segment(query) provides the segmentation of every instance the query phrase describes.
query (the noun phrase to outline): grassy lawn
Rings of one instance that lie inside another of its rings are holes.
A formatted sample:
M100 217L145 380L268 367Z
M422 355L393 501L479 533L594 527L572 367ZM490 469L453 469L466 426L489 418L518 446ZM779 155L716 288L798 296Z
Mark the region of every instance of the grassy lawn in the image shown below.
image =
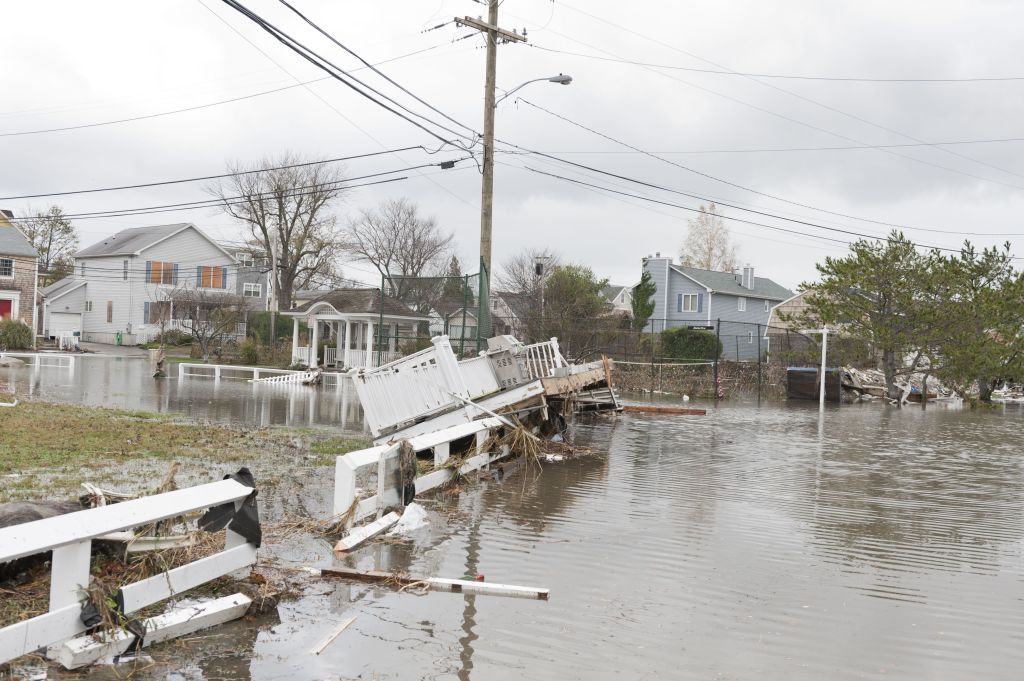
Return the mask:
M252 467L258 461L263 467L283 471L293 462L301 460L304 465L323 466L333 465L334 456L371 445L356 437L340 438L327 431L299 430L280 427L271 428L237 427L192 423L173 415L136 411L94 408L37 401L25 401L2 412L3 435L0 446L0 502L32 496L44 498L77 488L84 475L115 480L128 469L163 469L172 461L190 464L234 462Z

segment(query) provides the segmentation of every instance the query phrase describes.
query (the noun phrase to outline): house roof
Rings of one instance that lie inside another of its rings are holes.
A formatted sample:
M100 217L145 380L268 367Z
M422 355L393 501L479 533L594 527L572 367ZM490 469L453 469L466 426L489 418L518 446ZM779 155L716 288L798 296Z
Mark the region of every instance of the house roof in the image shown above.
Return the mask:
M771 280L763 277L754 277L754 289L748 289L741 286L741 276L728 272L720 272L676 265L669 265L672 269L704 286L714 292L738 296L755 297L781 301L794 296L792 292Z
M76 253L75 258L105 257L109 256L138 255L144 250L190 227L204 237L213 245L230 257L234 257L218 243L210 238L192 223L176 223L165 225L156 225L122 230L111 236Z
M13 256L38 257L38 254L31 244L21 231L16 227L12 226L0 225L0 254Z
M492 297L499 297L505 303L515 316L521 319L525 319L535 301L535 297L528 293L501 292L496 291L491 294Z
M46 298L54 298L64 294L86 283L84 280L77 279L73 276L69 276L40 289L40 293Z
M626 286L609 284L602 289L602 294L606 300L610 301L617 297L625 289L629 289L632 287Z
M290 313L301 313L320 303L327 303L340 313L371 314L381 315L381 294L379 289L335 289L311 300L301 301ZM428 317L418 313L392 297L383 296L383 312L385 316L413 318L427 321Z

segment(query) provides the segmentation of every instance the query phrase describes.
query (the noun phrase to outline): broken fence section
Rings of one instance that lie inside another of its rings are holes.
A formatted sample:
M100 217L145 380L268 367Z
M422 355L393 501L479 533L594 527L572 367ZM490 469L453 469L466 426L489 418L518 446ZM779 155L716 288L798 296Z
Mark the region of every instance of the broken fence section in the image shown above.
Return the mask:
M252 566L256 560L259 532L258 518L255 513L254 485L241 483L252 479L247 470L243 468L237 475L221 481L43 519L0 529L0 564L51 551L49 612L0 629L0 664L43 648L48 648L47 655L70 665L84 664L94 659L95 648L81 641L64 650L55 646L87 632L84 613L88 606L84 589L89 585L93 541L104 536L204 509L211 509L200 523L211 531L226 527L225 550L120 588L119 615L126 615L189 590L218 577ZM182 616L173 611L164 618L180 633L188 629L178 626ZM151 641L161 638L157 630L145 632ZM101 655L116 649L117 645L101 651Z

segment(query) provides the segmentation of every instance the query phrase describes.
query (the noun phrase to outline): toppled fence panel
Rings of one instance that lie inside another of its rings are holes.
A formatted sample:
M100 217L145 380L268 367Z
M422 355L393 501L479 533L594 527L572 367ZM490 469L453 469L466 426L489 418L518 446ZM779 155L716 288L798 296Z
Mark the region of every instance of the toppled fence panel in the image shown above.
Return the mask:
M49 612L0 629L0 664L45 647L54 646L88 630L81 617L90 576L92 541L110 534L204 509L235 509L220 512L228 523L225 550L158 575L122 587L125 615L214 579L253 564L256 559L256 546L234 530L235 513L255 492L255 488L232 478L212 483L52 517L0 529L0 563L52 551ZM236 478L252 480L247 470L242 469Z

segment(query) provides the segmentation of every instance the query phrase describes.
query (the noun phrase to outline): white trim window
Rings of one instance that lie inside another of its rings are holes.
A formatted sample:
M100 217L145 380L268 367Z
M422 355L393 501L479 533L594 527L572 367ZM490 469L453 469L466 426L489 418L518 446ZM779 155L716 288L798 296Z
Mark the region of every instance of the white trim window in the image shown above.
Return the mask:
M0 258L0 278L13 278L14 272L14 263L13 258Z
M764 311L767 312L770 310L770 302L767 298L764 301Z
M752 331L748 331L748 344L753 344L754 336L754 332Z
M677 305L677 312L698 312L698 294L678 294Z
M84 311L87 312L92 312L93 310L93 303L91 300L87 300L86 302L85 300L85 306Z
M255 266L255 257L253 253L249 252L244 252L238 255L240 266L244 267L251 268Z
M250 297L259 298L262 294L262 287L260 283L243 283L243 297Z
M741 312L745 312L747 308L747 299L744 297L737 297L737 311Z
M128 281L129 277L129 260L124 258L123 263L123 281Z

